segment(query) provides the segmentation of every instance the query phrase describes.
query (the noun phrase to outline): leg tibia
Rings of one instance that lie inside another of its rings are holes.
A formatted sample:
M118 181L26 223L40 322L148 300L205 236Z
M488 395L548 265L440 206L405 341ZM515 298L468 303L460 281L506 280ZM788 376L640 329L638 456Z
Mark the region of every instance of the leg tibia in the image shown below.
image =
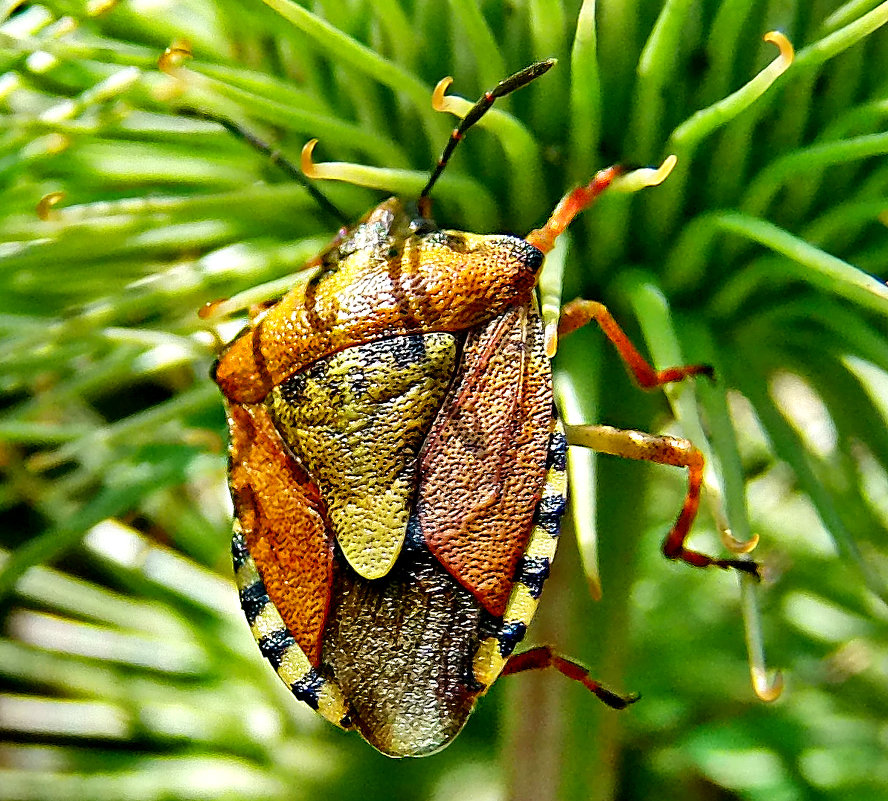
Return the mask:
M581 683L604 703L616 709L622 709L639 699L637 694L622 696L609 690L590 677L587 669L578 663L555 654L549 646L538 646L522 653L511 656L502 671L501 676L525 671L552 667L568 678Z
M688 468L688 490L680 514L663 543L663 552L667 558L681 560L698 568L713 565L724 568L732 568L755 574L757 570L756 564L748 560L717 559L686 548L684 544L697 513L704 472L704 460L701 452L686 440L668 436L660 436L632 430L625 430L602 425L566 425L568 444L587 447L598 452L635 460L642 460Z
M652 367L637 350L605 306L599 302L581 299L577 299L563 306L559 323L558 336L562 337L593 321L597 322L603 332L617 349L623 361L640 386L646 389L650 389L694 375L703 374L712 377L712 367L705 365L692 365L668 368L659 371Z

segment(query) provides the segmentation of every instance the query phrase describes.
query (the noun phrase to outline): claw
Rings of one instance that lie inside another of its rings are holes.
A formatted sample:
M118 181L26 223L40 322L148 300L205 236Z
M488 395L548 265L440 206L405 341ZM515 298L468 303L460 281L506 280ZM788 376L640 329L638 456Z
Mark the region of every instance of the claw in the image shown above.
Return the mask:
M749 559L719 559L713 563L725 569L734 569L755 579L756 581L760 581L762 577L760 571L760 567L758 563Z

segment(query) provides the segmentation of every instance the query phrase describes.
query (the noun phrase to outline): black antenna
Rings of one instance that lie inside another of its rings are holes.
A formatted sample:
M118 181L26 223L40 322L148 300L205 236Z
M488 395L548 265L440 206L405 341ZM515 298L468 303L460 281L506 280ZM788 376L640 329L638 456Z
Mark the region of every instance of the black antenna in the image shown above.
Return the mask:
M180 113L187 116L214 122L222 126L237 138L245 142L268 157L271 162L277 166L291 178L304 187L321 208L344 225L348 225L351 220L335 205L305 176L303 172L277 150L250 131L229 119L209 113L192 109L183 109Z
M523 87L548 71L556 62L556 58L534 63L498 83L495 88L485 93L472 107L453 131L435 168L420 195L420 208L429 204L421 202L427 197L443 171L458 143L469 129L483 117L497 99L509 94Z

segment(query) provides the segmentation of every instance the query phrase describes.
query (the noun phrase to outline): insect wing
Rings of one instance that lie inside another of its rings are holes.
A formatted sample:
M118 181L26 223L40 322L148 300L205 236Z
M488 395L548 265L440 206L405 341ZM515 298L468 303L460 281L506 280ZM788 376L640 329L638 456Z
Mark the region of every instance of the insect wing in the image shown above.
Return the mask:
M320 661L321 637L327 617L332 583L332 542L322 514L323 507L317 489L303 469L289 453L263 404L249 405L231 404L227 410L231 440L229 481L237 520L248 548L258 568L268 595L296 642L315 667ZM250 599L241 597L245 612L251 618ZM261 627L261 622L252 621L252 625ZM253 633L261 637L259 629Z
M420 529L430 549L453 576L476 597L491 614L501 617L508 601L518 563L530 537L534 511L540 499L546 475L546 456L553 418L551 371L544 352L542 322L527 306L514 307L468 335L456 384L450 390L420 457L420 482L416 510Z

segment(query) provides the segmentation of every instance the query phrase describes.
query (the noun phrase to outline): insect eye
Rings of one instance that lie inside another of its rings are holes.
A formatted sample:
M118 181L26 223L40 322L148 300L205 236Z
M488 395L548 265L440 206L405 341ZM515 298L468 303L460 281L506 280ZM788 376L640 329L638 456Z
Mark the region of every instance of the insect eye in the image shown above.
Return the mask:
M437 227L433 221L429 219L421 217L417 217L412 220L409 227L411 234L418 236L422 236L438 231Z

